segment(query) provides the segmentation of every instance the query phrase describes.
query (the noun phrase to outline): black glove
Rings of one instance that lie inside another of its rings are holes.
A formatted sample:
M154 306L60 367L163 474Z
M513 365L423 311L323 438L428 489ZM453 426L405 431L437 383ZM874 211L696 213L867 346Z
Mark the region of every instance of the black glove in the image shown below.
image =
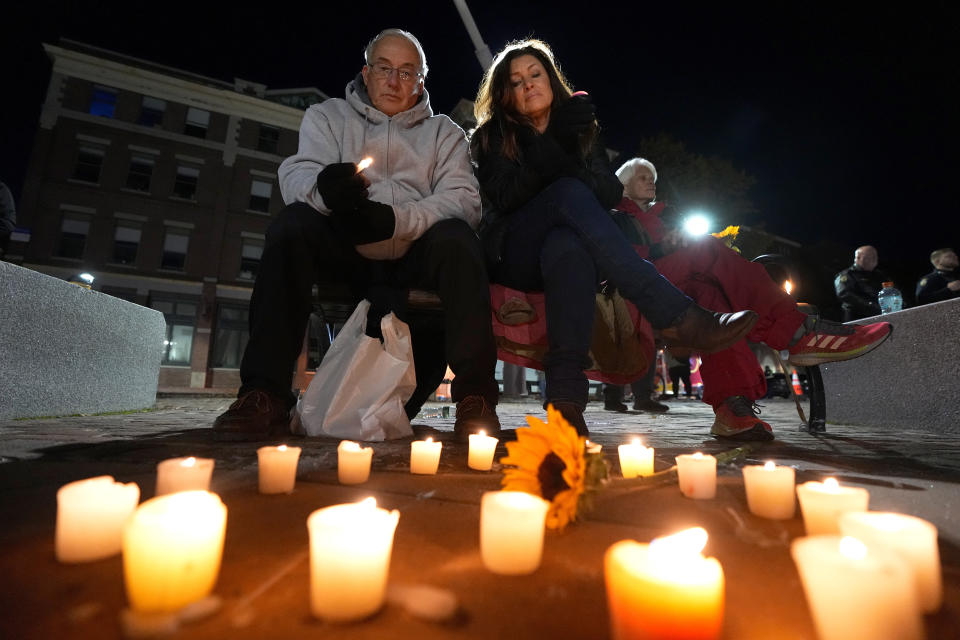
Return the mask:
M577 161L560 146L557 140L550 136L539 134L529 127L520 127L517 132L517 140L521 153L522 162L546 181L551 181L559 177L575 175L579 167Z
M584 93L572 97L551 110L548 131L568 150L573 150L577 148L580 135L589 131L595 122L596 116L595 108L590 97Z
M317 176L317 189L327 207L334 211L349 211L355 209L366 198L368 193L364 179L357 171L357 166L353 163L337 163L326 166Z
M395 215L391 206L364 198L354 210L342 210L334 209L334 219L341 230L350 240L355 245L363 245L388 239L393 236L395 229Z

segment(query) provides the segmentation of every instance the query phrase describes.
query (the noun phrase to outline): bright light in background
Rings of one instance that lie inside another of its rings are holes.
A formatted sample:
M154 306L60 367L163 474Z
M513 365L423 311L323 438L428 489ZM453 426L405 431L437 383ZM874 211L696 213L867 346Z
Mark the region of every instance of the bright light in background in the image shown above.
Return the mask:
M683 224L684 231L692 236L701 236L709 233L710 221L703 213L693 213L687 216Z
M78 278L84 282L88 284L92 284L95 279L93 275L87 272L79 274Z
M788 279L783 284L783 288L787 294L791 294L793 289L793 285L792 281Z

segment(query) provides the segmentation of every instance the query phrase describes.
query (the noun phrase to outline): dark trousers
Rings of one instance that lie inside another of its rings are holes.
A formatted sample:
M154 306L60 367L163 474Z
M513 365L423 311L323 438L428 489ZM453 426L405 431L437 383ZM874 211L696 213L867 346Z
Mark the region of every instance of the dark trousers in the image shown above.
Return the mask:
M669 367L668 371L672 384L673 396L679 397L679 388L680 382L682 379L685 389L685 396L690 397L692 393L691 374L689 363L685 366Z
M634 394L634 404L640 404L650 400L653 390L653 385L656 372L656 363L652 362L646 373L640 378L630 383L631 389ZM603 386L603 392L605 404L617 404L623 402L624 392L624 385L605 383Z
M241 364L242 393L255 388L285 395L291 391L293 366L301 349L308 319L312 306L311 293L314 282L347 283L358 300L366 297L371 300L368 334L386 312L394 311L400 319L406 320L406 295L409 287L437 291L444 308L443 330L411 322L411 336L418 386L407 405L407 415L415 415L425 400L441 382L448 362L455 375L451 394L456 402L470 395L480 395L493 405L497 403L498 389L494 376L496 349L492 332L488 281L481 247L475 233L463 219L446 219L435 224L413 243L407 253L397 260L376 261L363 258L336 230L331 219L304 203L295 203L283 209L267 230L266 241L249 311L250 338Z
M652 264L640 258L590 189L580 179L564 178L555 182L511 215L502 253L502 260L493 275L495 281L521 291L544 291L549 352L544 359L547 402L571 402L583 407L587 401L588 383L584 373L591 339L597 283L601 275L618 288L622 296L634 303L656 329L666 327L691 304L691 300L660 275Z

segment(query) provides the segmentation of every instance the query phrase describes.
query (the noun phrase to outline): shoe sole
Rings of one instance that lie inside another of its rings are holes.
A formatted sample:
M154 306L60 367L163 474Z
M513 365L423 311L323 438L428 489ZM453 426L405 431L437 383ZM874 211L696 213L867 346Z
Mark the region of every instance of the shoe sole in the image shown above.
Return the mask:
M844 361L854 359L863 355L875 349L885 342L893 333L892 325L890 330L882 339L853 350L839 353L826 351L801 354L795 358L792 356L787 359L789 363L795 366L815 366L821 364Z
M771 441L775 439L774 434L766 429L760 423L750 428L730 435L718 434L711 430L711 435L718 439L740 441L751 441L755 442L766 441Z

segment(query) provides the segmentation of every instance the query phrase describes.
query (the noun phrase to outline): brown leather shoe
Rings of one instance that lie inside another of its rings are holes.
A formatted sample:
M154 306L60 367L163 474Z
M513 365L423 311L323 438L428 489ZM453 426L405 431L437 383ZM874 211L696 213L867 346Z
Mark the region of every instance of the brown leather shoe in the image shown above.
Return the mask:
M463 442L468 442L468 436L482 430L489 436L496 436L502 429L494 406L487 402L481 395L471 395L463 399L457 404L454 431L457 439Z
M213 427L215 441L254 441L265 440L275 436L289 435L289 404L287 399L261 390L254 389L240 396L228 409L215 420Z
M702 353L713 353L727 348L745 337L758 320L758 313L749 310L730 313L721 313L710 311L693 303L671 326L660 330L660 334L670 347L677 346L687 348Z
M588 437L589 431L585 422L583 415L584 410L574 403L566 402L554 402L553 406L564 418L569 424L575 428L579 436Z

